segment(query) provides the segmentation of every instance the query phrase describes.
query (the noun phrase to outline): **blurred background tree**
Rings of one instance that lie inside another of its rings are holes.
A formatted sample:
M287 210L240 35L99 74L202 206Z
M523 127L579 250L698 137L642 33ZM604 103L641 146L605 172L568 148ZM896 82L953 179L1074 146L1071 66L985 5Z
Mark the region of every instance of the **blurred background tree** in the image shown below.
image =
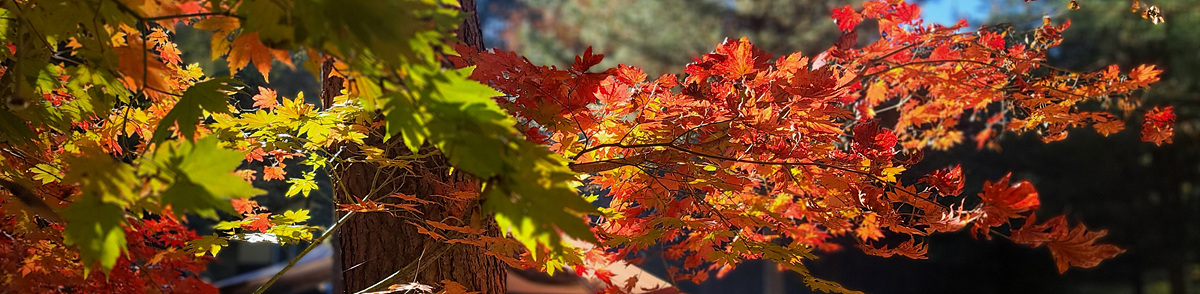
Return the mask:
M488 45L522 53L535 63L565 66L589 46L606 57L600 68L613 67L619 63L641 67L652 77L666 73L681 71L683 66L703 54L709 52L726 37L736 38L747 35L757 46L774 54L800 52L813 53L828 49L840 34L828 14L836 7L858 4L863 1L811 0L671 0L649 1L597 0L492 0L489 4L503 21L504 31Z

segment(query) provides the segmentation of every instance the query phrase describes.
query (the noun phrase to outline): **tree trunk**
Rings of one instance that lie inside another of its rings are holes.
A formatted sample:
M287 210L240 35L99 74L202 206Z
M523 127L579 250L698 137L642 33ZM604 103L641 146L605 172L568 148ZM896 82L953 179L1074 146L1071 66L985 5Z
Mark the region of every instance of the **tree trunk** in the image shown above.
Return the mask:
M420 218L443 221L450 216L459 217L463 215L449 211L448 207L461 207L459 203L451 203L444 197L436 197L464 187L478 187L478 181L465 175L450 173L450 168L445 158L439 154L422 159L404 168L382 167L376 164L352 163L333 167L334 178L340 181L334 185L336 203L345 204L368 196L381 202L393 202L387 196L396 193L412 195L437 203L421 206L422 215L400 212L396 215L380 212L362 213L351 216L336 234L335 243L336 268L340 273L340 280L335 281L334 293L353 293L367 288L400 271L399 284L412 282L439 287L444 279L460 283L470 291L485 293L505 293L505 266L496 258L485 255L483 249L467 245L449 245L420 234L411 223ZM475 7L474 0L462 0L462 8L470 14L458 31L460 39L479 50L483 48L478 16L474 15ZM409 153L397 137L385 143L382 138L371 137L365 140L365 144L383 149L389 157L402 156ZM341 90L341 80L334 76L323 83L322 100L328 101ZM489 235L498 236L499 230L490 216L480 216L476 204L474 215L483 222ZM347 146L338 154L344 158L360 153L357 146ZM323 66L323 77L327 77L333 63ZM421 153L435 151L427 147ZM419 271L414 277L413 269Z

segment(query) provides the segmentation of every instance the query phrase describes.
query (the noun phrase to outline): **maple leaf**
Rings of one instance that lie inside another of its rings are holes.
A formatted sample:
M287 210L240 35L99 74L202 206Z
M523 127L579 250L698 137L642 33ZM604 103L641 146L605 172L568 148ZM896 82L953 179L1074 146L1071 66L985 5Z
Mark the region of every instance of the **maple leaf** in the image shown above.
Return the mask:
M590 68L595 65L599 63L603 60L604 54L599 54L593 55L592 47L590 45L581 56L576 56L574 61L571 66L572 70L580 73L585 72Z
M853 127L854 137L854 149L869 157L877 159L890 159L895 153L894 149L898 139L893 131L881 127L877 120L868 120L870 121L860 122Z
M241 82L226 77L213 79L197 83L187 89L174 107L162 118L153 134L152 141L157 142L162 142L170 136L170 126L175 125L180 135L190 140L194 139L197 126L204 111L216 113L230 113L227 93L236 90L229 84Z
M1066 233L1067 224L1064 214L1050 219L1043 223L1039 224L1037 222L1036 214L1032 214L1024 223L1021 228L1013 232L1010 237L1015 243L1028 245L1032 247L1037 247L1049 241L1062 238Z
M241 170L236 170L234 173L244 181L251 182L257 179L256 171L254 170L245 169Z
M713 67L728 78L735 79L757 72L766 68L770 65L770 55L763 50L758 48L749 42L748 38L744 37L736 41L727 39L720 45L716 48L715 53L727 57L717 64Z
M1158 145L1165 143L1172 143L1173 132L1173 128L1176 118L1171 105L1160 110L1157 106L1145 115L1141 132L1141 140L1144 142L1152 142Z
M113 48L112 50L118 55L118 69L122 76L120 80L128 89L142 89L146 86L161 90L170 89L170 83L164 78L169 76L167 67L160 59L154 58L157 54L147 54L147 49L139 42L131 42L128 46Z
M260 147L256 147L247 153L245 157L244 157L246 161L254 162L256 161L260 162L264 160L264 156L269 155Z
M443 222L430 221L426 221L425 224L443 230L454 231L465 234L474 234L476 235L484 233L482 229L460 226L455 226L443 223Z
M441 282L443 285L443 289L436 294L476 294L479 292L468 292L465 286L453 281L449 280L442 280Z
M876 240L883 237L883 234L879 226L877 213L867 213L859 227L855 229L855 232L861 241Z
M866 94L867 103L872 106L877 105L883 102L887 99L887 84L881 80L871 84L868 88Z
M273 58L286 64L292 66L290 56L286 50L275 49L268 47L261 42L257 31L241 34L232 41L227 59L228 59L229 68L235 73L239 71L253 61L255 67L263 76L265 81L269 81L269 75Z
M274 180L285 180L285 174L284 170L285 164L280 163L275 166L270 166L264 167L263 176L263 180L267 181Z
M211 46L211 58L215 60L228 53L232 46L231 42L227 39L228 35L240 28L241 24L239 19L235 17L222 16L218 16L198 21L193 26L198 29L204 30L213 31Z
M261 232L265 233L272 226L269 213L259 213L257 214L252 214L244 218L250 221L241 225L242 228L254 231Z
M857 26L863 19L862 15L856 12L852 6L848 5L840 8L835 8L832 12L832 17L840 30L843 31L847 31Z
M1093 128L1099 133L1105 136L1118 132L1124 129L1125 123L1124 121L1115 119L1105 119L1105 120L1097 122L1093 124ZM1142 140L1145 141L1145 139Z
M983 187L983 192L979 192L979 199L983 200L984 218L994 218L994 220L1007 220L1007 218L1014 217L1021 212L1029 211L1037 208L1040 203L1038 199L1038 191L1033 189L1033 184L1027 181L1022 181L1012 186L1008 186L1009 179L1012 174L1008 174L995 182L985 181Z
M252 106L262 109L273 109L278 105L278 99L275 90L259 86L259 93L253 96L252 99L254 102Z
M982 192L978 195L982 202L982 209L984 213L976 228L986 233L986 228L1007 223L1009 218L1020 218L1020 214L1037 208L1040 204L1037 192L1031 183L1024 180L1009 187L1011 172L996 182L985 181Z
M124 223L124 213L121 206L103 202L101 198L94 195L86 196L76 201L64 211L63 215L66 220L66 224L63 234L65 244L78 246L81 261L88 271L94 262L98 262L106 272L115 265L119 256L126 248L125 233L122 227Z
M217 219L216 209L232 213L236 212L228 198L244 198L264 193L241 179L233 172L242 162L244 155L240 152L218 147L218 139L214 137L206 137L193 143L186 141L177 141L161 145L150 154L146 155L141 166L142 169L170 174L169 178L175 180L162 194L163 205L170 205L178 211L194 213L203 217Z
M232 198L231 203L235 210L240 214L247 214L253 212L258 205L256 201L243 198Z
M318 189L315 179L315 173L311 172L306 172L303 178L295 178L287 180L290 186L285 194L286 196L291 197L299 194L308 197L312 190Z
M962 173L961 165L956 165L954 168L938 170L931 174L925 176L919 181L927 183L938 189L938 192L945 196L949 196L961 194L964 188L963 174Z
M1129 77L1134 84L1140 87L1148 87L1152 83L1156 82L1160 79L1159 76L1161 74L1162 70L1155 69L1155 65L1141 65L1135 68L1130 72Z
M1107 234L1107 230L1089 231L1083 224L1079 224L1068 232L1065 236L1046 243L1054 258L1059 272L1063 273L1071 266L1086 268L1095 267L1102 261L1113 257L1126 251L1110 244L1094 244L1097 239Z
M188 249L196 255L194 256L201 256L207 254L215 257L223 248L228 246L228 242L223 238L213 235L207 235L195 240L193 240L188 242Z

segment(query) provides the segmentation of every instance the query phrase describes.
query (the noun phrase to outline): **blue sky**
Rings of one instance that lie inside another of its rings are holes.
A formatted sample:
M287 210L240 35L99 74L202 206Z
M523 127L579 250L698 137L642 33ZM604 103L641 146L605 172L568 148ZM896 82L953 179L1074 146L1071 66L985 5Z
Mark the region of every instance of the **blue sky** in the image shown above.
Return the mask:
M921 4L922 15L927 22L939 23L945 25L952 25L960 19L964 18L968 20L972 27L978 26L980 19L987 15L988 4L983 0L932 0Z

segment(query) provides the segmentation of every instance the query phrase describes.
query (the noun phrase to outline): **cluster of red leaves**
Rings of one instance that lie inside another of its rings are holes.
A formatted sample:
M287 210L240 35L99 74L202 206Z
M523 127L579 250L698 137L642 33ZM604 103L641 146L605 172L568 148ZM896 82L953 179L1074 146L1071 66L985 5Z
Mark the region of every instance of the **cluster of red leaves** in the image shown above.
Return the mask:
M471 77L508 94L496 100L518 118L530 138L571 159L574 171L590 173L589 183L607 189L605 213L593 226L608 260L626 258L649 246L663 244L665 258L682 260L682 267L668 269L674 279L704 280L709 270L726 269L747 258L767 258L803 273L802 259L811 256L810 249L837 249L831 238L854 235L865 252L878 255L922 258L927 246L917 240L929 233L955 231L974 223L974 233L1001 234L1010 220L1028 218L1039 204L1036 191L1028 181L1010 185L1008 177L987 184L973 209L945 203L964 191L961 167L920 175L918 183L901 183L896 176L918 161L924 149L949 149L965 139L960 123L982 124L982 131L972 136L982 148L1005 131L1038 133L1047 141L1064 139L1068 128L1094 125L1103 134L1120 131L1111 124L1139 104L1131 94L1157 79L1158 71L1145 65L1122 77L1115 66L1099 72L1075 73L1043 65L1046 50L1058 44L1067 25L1043 24L1026 43L1007 44L1005 32L990 28L964 33L965 21L950 27L923 24L917 6L899 1L867 1L860 11L848 6L834 11L834 19L852 41L854 27L865 18L878 20L880 39L859 49L847 40L812 58L796 53L775 59L746 40L728 40L686 67L682 78L670 73L649 81L641 70L623 65L600 72L587 71L603 57L586 50L568 69L535 65L514 53L495 50L480 53L461 49L450 61L459 66L478 65ZM1042 234L1061 265L1092 266L1115 253L1108 246L1092 244L1101 235L1079 227L1070 234ZM888 249L864 244L886 236L884 232L909 235L911 241ZM1146 116L1149 126L1170 130L1169 109ZM1119 109L1119 113L1079 111L1082 103L1094 103ZM810 280L817 289L830 283ZM877 115L892 110L896 115Z
M1141 136L1141 140L1148 142L1153 142L1157 145L1164 143L1171 143L1173 135L1173 127L1175 120L1175 115L1172 107L1168 106L1160 110L1157 106L1145 115Z
M4 205L0 205L0 215L4 215L0 225L0 261L0 284L4 284L4 289L24 293L217 293L217 289L201 280L198 274L204 270L209 259L195 255L184 249L187 242L198 238L196 234L180 224L173 215L166 214L153 218L133 222L125 228L127 254L123 254L109 273L88 272L77 259L78 252L63 244L61 225L52 223L37 224L24 221L21 214L7 214Z

